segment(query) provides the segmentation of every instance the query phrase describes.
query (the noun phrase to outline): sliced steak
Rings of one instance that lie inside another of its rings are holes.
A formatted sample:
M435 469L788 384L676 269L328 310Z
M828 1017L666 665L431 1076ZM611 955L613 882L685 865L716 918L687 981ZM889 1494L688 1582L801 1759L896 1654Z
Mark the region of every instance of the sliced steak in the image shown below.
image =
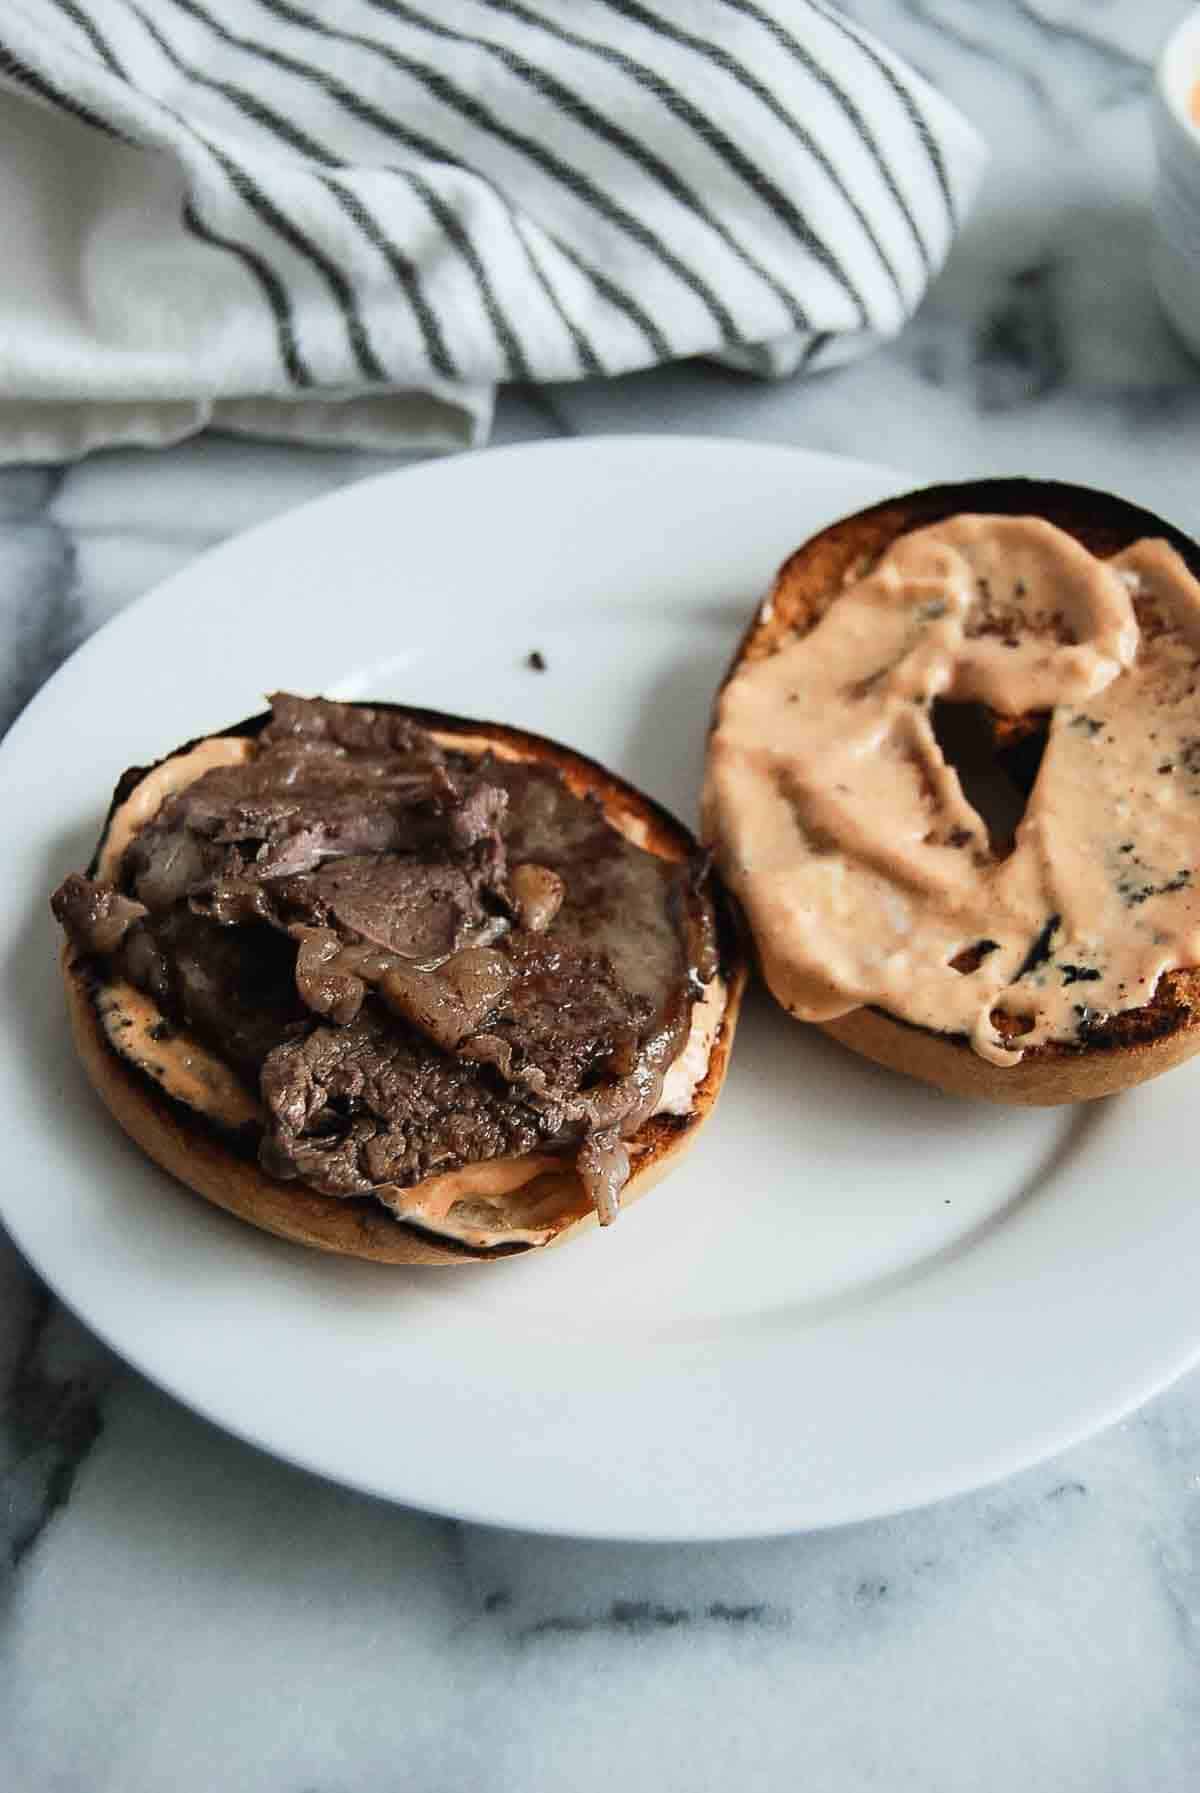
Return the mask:
M125 897L111 887L72 873L52 896L52 911L77 950L85 954L107 955L115 952L132 926L148 914L145 905Z
M271 719L257 738L267 749L288 743L328 745L363 758L376 758L423 767L444 762L445 755L432 736L412 719L398 711L279 692L270 695Z
M123 882L127 893L157 911L187 897L206 900L218 920L231 903L240 920L249 901L245 887L307 873L331 860L398 853L443 859L468 854L480 878L503 879L504 859L500 823L507 800L503 790L483 782L465 762L452 776L439 747L411 724L359 725L364 740L376 744L353 752L325 732L302 733L300 700L292 700L290 729L270 725L260 737L253 760L214 768L169 800L132 843L125 856ZM337 706L316 706L321 715Z
M230 930L180 907L164 916L153 917L128 934L115 961L116 968L154 998L166 1017L211 1047L255 1088L264 1059L275 1046L308 1030L309 1017L295 990L294 951L286 940L261 925Z
M423 962L444 959L475 936L489 917L481 898L483 881L472 866L450 860L392 855L354 857L330 862L313 871L269 880L229 879L191 897L191 907L229 924L257 917L293 934L300 928L332 928L406 958Z
M410 1185L426 1177L507 1155L524 1155L546 1144L552 1135L546 1120L478 1066L437 1051L420 1035L391 1018L366 1010L348 1027L315 1026L304 1039L277 1046L262 1065L261 1090L273 1124L260 1149L264 1166L272 1175L298 1177L315 1188L337 1196L365 1194L382 1184Z
M558 772L544 765L446 752L409 719L390 712L280 696L247 762L213 769L167 801L126 850L117 888L68 879L53 902L72 938L103 955L246 1076L259 1082L270 1120L262 1160L270 1170L346 1196L546 1145L571 1147L604 1220L613 1217L628 1161L623 1144L656 1105L663 1075L686 1041L694 998L713 967L712 916L696 867L663 862L608 825L599 802L574 796Z
M509 797L504 840L511 865L535 863L562 881L561 903L543 933L515 935L511 949L519 974L491 1030L511 1045L519 1060L535 1063L565 1092L579 1090L601 1073L622 1075L632 1069L638 1053L655 1042L655 1057L668 1063L683 1046L696 988L690 975L696 964L690 910L706 916L708 907L695 895L689 866L671 864L641 849L608 824L597 801L575 797L552 769L536 764L502 762L489 757L479 775L503 787Z

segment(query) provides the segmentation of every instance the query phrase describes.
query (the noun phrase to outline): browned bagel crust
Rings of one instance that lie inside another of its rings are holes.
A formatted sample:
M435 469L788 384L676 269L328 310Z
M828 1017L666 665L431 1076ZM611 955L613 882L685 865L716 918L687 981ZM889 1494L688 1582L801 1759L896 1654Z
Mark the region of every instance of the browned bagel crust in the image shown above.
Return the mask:
M843 588L868 573L898 537L962 513L1040 516L1063 530L1099 557L1111 557L1146 536L1166 540L1200 580L1200 545L1154 514L1123 499L1082 486L1022 477L932 486L897 496L836 522L799 548L781 567L771 591L742 638L721 688L744 662L764 658L812 628ZM868 1059L959 1095L1019 1106L1055 1106L1114 1094L1168 1070L1200 1050L1200 968L1165 972L1150 1003L1112 1016L1090 1029L1086 1044L1048 1042L1028 1050L1016 1066L998 1066L978 1056L964 1036L936 1032L910 1024L876 1007L863 1007L821 1025L823 1031ZM997 739L1021 733L1021 719L995 718Z
M232 1132L173 1097L114 1049L97 1013L98 967L64 946L61 961L73 1040L87 1076L116 1121L155 1163L211 1202L268 1233L330 1253L405 1265L458 1265L490 1261L544 1248L523 1243L481 1250L436 1235L395 1217L370 1197L342 1199L268 1176L256 1162L256 1140ZM668 811L596 762L560 744L508 725L472 721L404 705L377 702L362 706L399 713L436 734L444 745L487 739L503 750L556 767L575 794L595 793L608 816L641 824L643 844L661 857L680 862L697 851L693 837ZM726 1003L705 1074L697 1086L689 1115L653 1115L627 1144L634 1167L620 1204L625 1209L657 1183L682 1157L713 1110L724 1078L748 971L742 924L731 899L713 878L712 885ZM595 1213L573 1169L565 1161L562 1171L545 1172L524 1190L561 1198L561 1217L548 1244L556 1245L597 1223ZM119 780L89 869L93 874L115 813L154 766L130 769ZM270 719L268 711L219 731L222 735L254 737ZM198 744L189 740L163 758L173 758Z

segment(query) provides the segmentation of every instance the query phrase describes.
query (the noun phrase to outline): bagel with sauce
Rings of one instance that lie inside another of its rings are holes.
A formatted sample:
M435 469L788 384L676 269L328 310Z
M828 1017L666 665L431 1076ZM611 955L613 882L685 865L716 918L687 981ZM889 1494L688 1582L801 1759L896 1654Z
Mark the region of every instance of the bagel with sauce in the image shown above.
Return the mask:
M706 768L702 834L746 916L766 983L784 1008L874 1061L954 1093L1004 1103L1055 1106L1115 1093L1176 1066L1200 1047L1200 547L1148 511L1098 491L1054 482L1007 479L938 486L886 501L828 527L789 557L747 630L716 700Z
M349 705L279 696L271 709L121 778L91 866L56 890L52 905L67 935L61 962L74 1040L87 1075L119 1124L155 1162L210 1201L268 1232L329 1252L407 1265L482 1262L559 1242L634 1201L676 1165L713 1108L724 1077L746 973L736 920L688 831L644 794L584 756L526 731L391 705Z

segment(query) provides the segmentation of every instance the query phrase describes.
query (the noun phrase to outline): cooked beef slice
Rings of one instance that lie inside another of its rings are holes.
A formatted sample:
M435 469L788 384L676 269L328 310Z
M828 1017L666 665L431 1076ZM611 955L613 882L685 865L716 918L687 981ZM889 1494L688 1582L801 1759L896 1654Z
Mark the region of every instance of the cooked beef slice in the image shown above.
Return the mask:
M467 867L448 859L434 860L394 855L352 857L327 863L316 870L258 882L230 879L192 897L192 907L229 924L256 917L294 934L298 928L333 928L418 962L447 958L467 942L488 919L481 897L481 880Z
M702 907L692 890L689 867L665 861L638 847L609 824L595 799L575 797L551 768L487 759L479 776L504 788L509 798L504 833L509 864L534 863L558 874L565 888L561 905L545 932L513 951L530 969L514 986L511 1009L497 1031L542 1060L534 1044L545 1039L546 1002L558 1002L565 1032L581 1033L589 1026L584 984L619 1032L632 1026L641 1045L666 1029L678 1050L690 1018L692 965L687 910ZM562 981L561 998L554 994L555 980Z
M153 995L166 1016L211 1047L255 1088L264 1058L281 1041L305 1032L310 1019L294 988L294 951L286 940L261 925L230 930L180 907L164 916L154 917L127 935L115 963L131 982Z
M263 1063L260 1085L272 1124L260 1150L264 1166L271 1174L298 1177L316 1189L339 1197L367 1193L382 1184L410 1185L428 1176L511 1154L523 1156L549 1141L550 1123L480 1067L439 1051L402 1023L367 1008L347 1027L316 1026L302 1039L276 1046Z
M445 755L429 733L413 720L398 711L279 692L270 696L271 718L257 739L267 749L289 743L328 745L365 758L382 758L390 762L425 767L443 762Z
M96 882L82 875L70 874L52 897L52 911L76 949L86 954L109 954L117 950L130 928L147 914L146 906L123 896L109 885Z
M213 768L169 800L130 845L125 857L122 882L127 893L156 911L167 908L184 896L205 900L216 915L230 898L246 903L248 886L310 872L330 860L395 853L469 857L478 877L503 877L503 850L499 826L505 804L504 792L483 783L465 761L451 773L438 746L410 724L363 725L364 739L379 743L354 752L322 732L309 736L299 732L299 700L293 700L293 730L276 735L274 723L263 732L250 762ZM388 734L403 746L387 747Z
M634 1067L655 1013L650 998L623 989L605 957L582 950L566 948L556 940L524 935L507 941L514 978L478 1032L505 1049L485 1054L505 1078L515 1081L526 1067L536 1067L547 1092L565 1098L607 1076L621 1076Z

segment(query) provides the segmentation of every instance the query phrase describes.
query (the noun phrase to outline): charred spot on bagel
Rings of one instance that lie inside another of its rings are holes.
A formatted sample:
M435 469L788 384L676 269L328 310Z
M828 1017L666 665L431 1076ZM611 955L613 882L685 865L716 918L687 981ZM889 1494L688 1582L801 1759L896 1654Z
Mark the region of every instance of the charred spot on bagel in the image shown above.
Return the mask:
M948 961L951 967L962 975L970 975L977 971L987 956L998 949L998 942L985 938L958 952Z
M1177 1036L1181 1029L1200 1024L1200 971L1165 973L1153 994L1140 1007L1115 1013L1088 1012L1085 1041L1078 1035L1079 1015L1071 1037L1044 1042L1026 1052L1025 1064L1045 1063L1058 1058L1078 1059L1082 1052L1120 1054ZM865 1006L881 1021L898 1030L936 1040L968 1058L974 1057L969 1036L963 1032L928 1028L873 1004Z
M1032 943L1013 980L1018 983L1046 964L1051 956L1053 941L1061 926L1061 915L1055 914L1049 917Z

